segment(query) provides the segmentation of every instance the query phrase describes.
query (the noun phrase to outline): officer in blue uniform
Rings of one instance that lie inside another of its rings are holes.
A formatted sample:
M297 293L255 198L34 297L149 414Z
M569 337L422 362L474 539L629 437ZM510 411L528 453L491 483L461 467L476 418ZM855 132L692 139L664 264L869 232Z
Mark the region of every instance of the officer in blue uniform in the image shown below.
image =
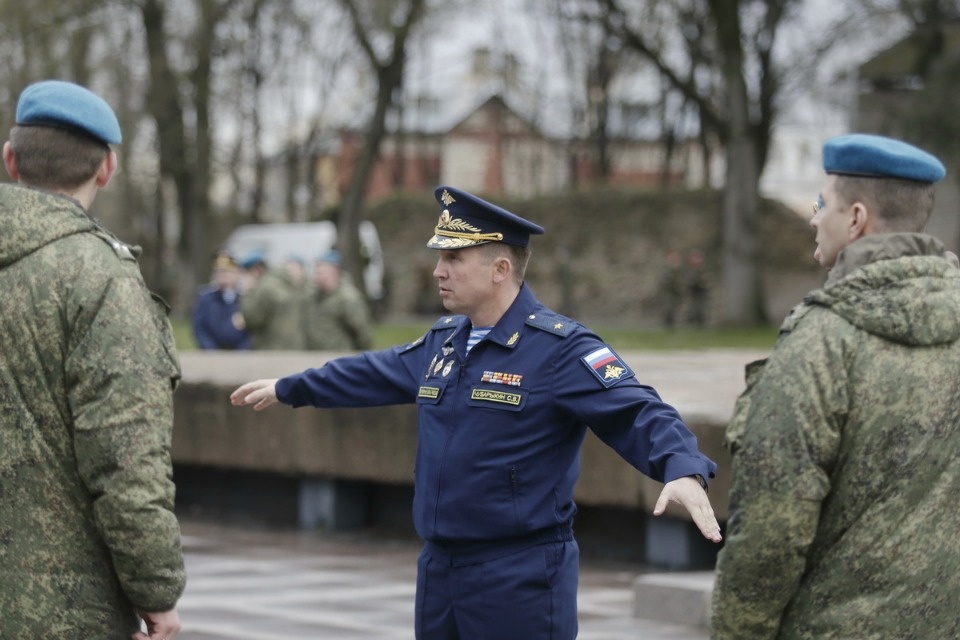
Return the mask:
M419 560L416 602L416 637L425 640L488 638L526 640L576 638L577 631L576 599L579 551L571 530L575 512L573 489L579 473L579 452L588 427L642 473L666 483L653 513L660 515L670 500L684 505L705 537L719 543L721 534L705 492L705 479L713 477L717 466L698 451L696 440L674 408L662 401L653 389L640 383L628 365L591 330L542 306L523 281L530 235L544 233L541 227L466 192L447 186L435 191L442 211L428 246L440 254L434 272L445 308L455 314L441 318L424 336L407 345L335 359L321 367L276 380L259 380L242 385L230 397L234 405L252 405L259 411L278 401L292 406L355 407L411 403L418 404L419 438L415 472L414 525L425 544Z
M251 339L245 328L243 318L239 308L238 280L240 276L238 266L228 254L219 254L214 261L212 282L201 289L196 298L191 320L194 336L199 348L206 350L251 350Z

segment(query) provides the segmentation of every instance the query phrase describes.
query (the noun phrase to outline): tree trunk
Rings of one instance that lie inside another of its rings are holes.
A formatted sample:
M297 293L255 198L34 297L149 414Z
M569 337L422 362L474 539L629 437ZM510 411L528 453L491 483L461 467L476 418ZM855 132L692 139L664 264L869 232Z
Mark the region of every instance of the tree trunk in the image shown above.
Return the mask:
M757 223L759 198L757 191L758 175L754 143L748 136L742 135L726 141L727 174L723 197L722 251L723 289L722 323L743 326L760 324L765 320L762 305L759 271L757 267Z
M361 12L353 0L340 0L350 15L358 43L364 51L377 75L377 100L373 116L368 127L361 152L353 168L349 184L341 205L338 221L338 246L343 256L343 269L352 275L357 285L365 291L365 284L362 277L362 264L359 240L359 228L368 186L386 129L386 115L396 92L401 86L406 60L406 43L411 32L424 15L426 0L410 0L404 21L390 30L393 39L390 58L386 62L381 62L372 44L372 34L367 32Z
M140 8L143 22L148 53L150 84L147 97L147 105L157 125L157 140L161 180L170 179L175 186L182 230L193 217L195 186L193 177L192 154L187 154L188 144L177 81L168 58L164 28L164 4L159 0L145 0ZM165 243L162 237L158 239L158 254L165 253ZM178 247L178 253L183 257L186 253L182 241ZM176 278L177 274L170 273L168 277ZM164 212L159 210L158 215L163 216Z
M744 61L738 12L734 3L733 10L728 6L714 8L723 57L721 68L724 80L729 118L725 142L727 166L723 198L722 251L723 304L721 322L725 324L744 326L762 324L764 317L757 254L757 220L758 216L760 159L757 153L758 148L749 114L750 105L743 71Z
M391 102L393 92L402 79L405 58L401 57L393 60L378 71L378 91L375 111L366 134L360 154L352 170L350 181L339 212L337 244L343 256L343 269L352 275L357 285L364 288L359 241L359 228L367 189L379 152L379 148L386 130L386 114Z

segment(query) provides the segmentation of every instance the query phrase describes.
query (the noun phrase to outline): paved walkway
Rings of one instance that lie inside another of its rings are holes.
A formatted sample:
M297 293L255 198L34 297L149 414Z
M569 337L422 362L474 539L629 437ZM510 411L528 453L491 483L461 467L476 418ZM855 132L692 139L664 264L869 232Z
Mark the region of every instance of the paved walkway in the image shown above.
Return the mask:
M416 563L419 546L416 542L315 534L292 531L263 531L183 521L183 529L189 585L178 607L183 625L179 640L412 640ZM582 562L579 598L580 640L707 640L709 633L701 629L637 619L632 616L634 595L632 584L640 571L640 567L603 565Z

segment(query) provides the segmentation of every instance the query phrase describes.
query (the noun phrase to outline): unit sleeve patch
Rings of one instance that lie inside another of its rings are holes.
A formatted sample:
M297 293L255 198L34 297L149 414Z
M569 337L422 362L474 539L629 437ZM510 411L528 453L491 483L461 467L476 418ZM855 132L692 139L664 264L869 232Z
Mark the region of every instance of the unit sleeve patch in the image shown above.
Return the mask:
M581 362L595 375L605 387L610 387L625 379L633 377L633 372L627 365L610 347L605 345L580 358Z

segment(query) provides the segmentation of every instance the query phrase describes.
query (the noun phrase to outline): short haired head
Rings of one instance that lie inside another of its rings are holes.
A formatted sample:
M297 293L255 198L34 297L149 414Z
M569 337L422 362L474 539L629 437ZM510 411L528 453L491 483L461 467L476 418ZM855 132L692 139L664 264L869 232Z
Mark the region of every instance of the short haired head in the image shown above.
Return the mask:
M69 82L50 80L29 85L20 95L16 110L16 125L10 133L10 150L15 163L18 181L32 186L54 190L71 190L84 184L100 171L104 159L112 156L109 144L119 144L122 138L118 121L113 111L105 101L85 88Z
M543 228L504 209L466 192L449 186L439 186L435 192L435 196L442 209L433 237L427 242L427 247L434 249L457 249L494 242L525 248L529 242L530 235L544 233Z
M874 214L879 230L886 232L901 231L922 231L932 211L934 202L934 184L944 178L946 172L943 164L933 155L906 142L878 135L864 134L849 134L828 139L823 146L823 167L827 174L837 176L835 187L837 194L849 203L862 200Z
M48 127L75 131L85 134L106 145L122 143L122 136L118 120L110 106L101 98L82 86L68 82L56 80L48 80L32 84L25 88L19 98L16 110L16 125L21 126Z

